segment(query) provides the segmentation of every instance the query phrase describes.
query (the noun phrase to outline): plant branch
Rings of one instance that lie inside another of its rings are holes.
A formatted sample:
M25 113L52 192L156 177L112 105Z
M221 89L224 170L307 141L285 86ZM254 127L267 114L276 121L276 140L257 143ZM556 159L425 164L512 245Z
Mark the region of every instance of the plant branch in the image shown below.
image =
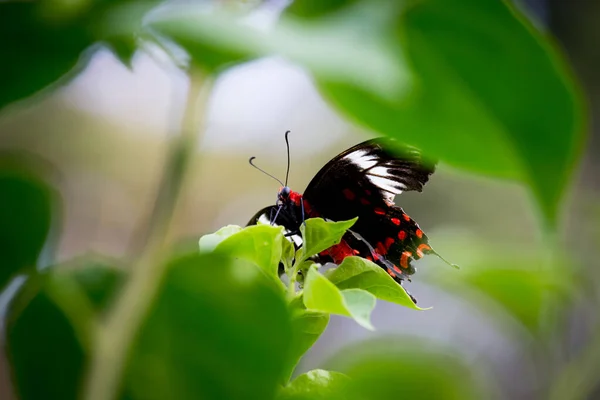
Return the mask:
M177 200L182 190L187 170L194 153L203 122L202 114L205 109L210 86L204 75L193 70L189 73L190 83L181 132L174 142L160 183L145 245L119 298L97 334L93 356L89 369L85 391L85 398L91 400L110 400L118 396L122 377L129 353L129 349L147 313L165 272L165 251L168 245L167 237L176 209Z

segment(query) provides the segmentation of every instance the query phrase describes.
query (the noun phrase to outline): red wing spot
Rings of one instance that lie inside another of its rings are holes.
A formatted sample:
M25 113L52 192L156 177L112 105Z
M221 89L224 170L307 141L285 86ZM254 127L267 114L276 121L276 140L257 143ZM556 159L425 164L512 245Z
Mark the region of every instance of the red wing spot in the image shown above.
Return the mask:
M389 237L385 239L385 245L386 249L389 249L391 246L395 241L393 238Z
M312 208L309 203L305 200L303 200L304 206L304 207L306 214L310 215L312 212Z
M396 225L399 226L401 223L401 221L397 218L391 218L391 222Z
M417 229L416 232L416 236L420 239L421 239L423 235L423 231L421 229Z
M395 265L393 265L393 270L399 274L402 274L402 271Z
M373 252L372 254L373 258L374 261L378 261L380 257L379 256L377 253Z
M381 209L383 208L376 207L374 210L375 213L379 215L384 215L386 214L385 210Z
M355 196L355 194L349 189L347 188L343 190L343 192L344 196L349 200L354 200Z
M407 214L403 214L403 217L407 222L410 221L410 218Z
M401 240L405 240L407 235L405 231L400 231L398 234L398 238Z
M425 244L422 244L418 246L416 251L419 258L423 257L424 254L423 251L430 250L431 250L431 247L429 245Z
M387 270L388 274L392 277L395 277L396 276L394 272L392 270L388 269Z
M400 266L403 268L408 268L408 263L409 259L412 255L412 253L408 251L404 251L401 256L400 262Z
M376 245L377 250L380 254L385 255L387 252L387 250L384 245L380 242L379 241Z
M360 251L356 249L355 250L354 248L353 253L356 255L360 254Z
M370 261L373 261L373 258L371 256L367 256L366 259Z
M371 204L369 200L365 198L360 198L360 202L364 205L368 205Z

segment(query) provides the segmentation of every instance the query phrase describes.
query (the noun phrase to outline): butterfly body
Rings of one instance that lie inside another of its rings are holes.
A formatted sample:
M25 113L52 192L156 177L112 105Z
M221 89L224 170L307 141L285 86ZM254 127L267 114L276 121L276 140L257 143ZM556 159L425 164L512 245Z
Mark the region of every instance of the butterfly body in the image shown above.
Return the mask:
M428 243L428 238L416 222L405 213L403 209L394 204L394 197L403 191L410 190L420 191L435 168L435 164L422 158L421 153L415 148L399 145L393 140L380 138L358 144L335 157L321 169L308 185L304 194L293 191L287 186L280 187L276 204L262 209L249 221L248 226L261 222L284 226L288 237L300 248L301 244L300 227L305 219L319 217L334 221L348 220L357 217L356 223L343 237L340 243L316 255L316 261L323 263L330 261L339 264L348 256L359 256L371 260L383 268L400 284L416 272L410 261L422 258L426 254L435 253Z

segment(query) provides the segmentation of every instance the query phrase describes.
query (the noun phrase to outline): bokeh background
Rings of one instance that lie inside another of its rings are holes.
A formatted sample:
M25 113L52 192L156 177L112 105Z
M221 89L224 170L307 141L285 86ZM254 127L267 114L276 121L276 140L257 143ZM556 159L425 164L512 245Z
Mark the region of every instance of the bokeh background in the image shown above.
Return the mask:
M600 215L600 137L593 121L598 114L600 87L600 3L593 1L530 0L519 3L539 27L555 36L576 71L589 102L592 126L582 162L578 165L574 182L565 200L561 220L560 239L566 249L564 269L577 269L572 296L564 303L558 289L555 296L561 303L547 312L556 313L558 328L540 345L532 332L492 301L467 290L455 290L440 283L441 279L461 280L464 269L476 266L477 255L486 246L501 254L499 260L516 267L528 259L522 248L539 248L540 236L534 203L525 188L513 182L494 180L461 172L441 164L423 193L405 193L396 200L427 232L435 249L464 268L454 272L433 256L417 263L418 273L408 288L422 306L434 306L429 312L417 312L380 301L372 318L377 331L368 332L349 319L334 316L326 331L301 363L300 372L327 365L329 359L349 343L369 338L408 333L446 343L475 365L483 359L503 399L535 399L552 375L573 360L598 335ZM0 150L26 150L51 165L52 179L62 197L64 213L57 229L61 239L51 240L43 254L60 261L95 252L127 259L139 249L138 238L149 218L171 136L177 133L188 85L185 75L155 52L137 52L129 70L106 49L98 48L84 72L66 86L40 100L23 102L0 114ZM374 135L358 128L334 111L317 91L306 71L282 59L266 58L233 67L217 79L210 97L205 129L195 152L190 184L186 188L172 235L182 242L195 244L200 236L228 224L244 225L257 210L273 202L279 184L251 168L246 161L253 155L261 167L281 178L285 173L284 131L292 130L290 187L301 192L320 167L343 149ZM266 2L252 17L265 26L281 11L282 3ZM12 392L5 359L0 370L0 399L11 399ZM591 398L600 398L599 388ZM595 360L600 372L600 358Z

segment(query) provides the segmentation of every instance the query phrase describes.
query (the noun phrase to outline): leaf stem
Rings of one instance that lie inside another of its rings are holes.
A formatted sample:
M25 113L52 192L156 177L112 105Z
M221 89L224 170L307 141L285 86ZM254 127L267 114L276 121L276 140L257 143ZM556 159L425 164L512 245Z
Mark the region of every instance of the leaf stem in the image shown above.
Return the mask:
M210 83L200 71L189 70L190 83L180 135L175 138L158 191L146 241L144 247L118 300L97 333L94 351L89 368L85 390L84 398L91 400L110 400L118 396L122 377L132 343L148 311L165 272L165 251L168 245L167 237L176 209L177 201L184 185L186 173L194 153L203 122L202 118L209 92Z

